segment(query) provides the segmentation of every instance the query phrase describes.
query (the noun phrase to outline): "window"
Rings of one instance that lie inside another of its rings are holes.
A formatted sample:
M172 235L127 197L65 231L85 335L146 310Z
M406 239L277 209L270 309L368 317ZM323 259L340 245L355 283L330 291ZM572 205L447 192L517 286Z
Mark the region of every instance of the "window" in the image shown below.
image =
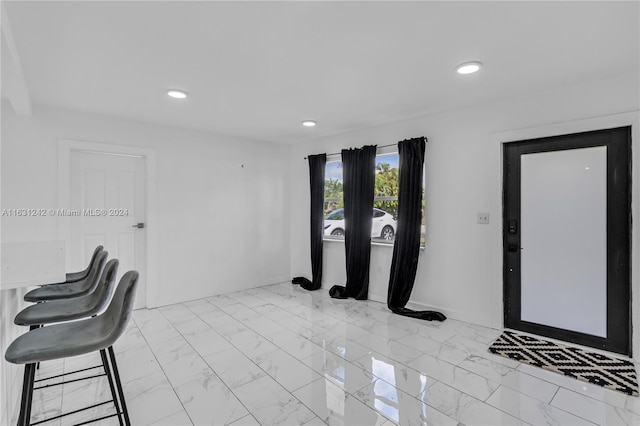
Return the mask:
M388 242L392 243L395 238L395 233L397 226L398 194L399 172L399 157L397 151L392 153L380 154L376 156L375 166L374 203L374 211L372 227L372 242Z
M399 158L398 153L390 150L396 150L395 146L379 149L375 163L374 206L372 213L372 227L371 234L372 242L386 244L393 244L397 227L398 194L399 174ZM342 166L339 154L328 157L325 170L324 235L326 239L343 239L345 229ZM425 238L424 215L424 188L423 191L423 206L421 242L424 246Z

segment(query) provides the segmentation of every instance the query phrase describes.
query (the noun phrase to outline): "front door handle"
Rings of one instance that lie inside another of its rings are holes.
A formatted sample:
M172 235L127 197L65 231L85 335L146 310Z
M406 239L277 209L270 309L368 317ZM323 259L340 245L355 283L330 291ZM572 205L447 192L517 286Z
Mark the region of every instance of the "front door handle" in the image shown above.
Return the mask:
M138 223L134 225L131 226L135 228L141 229L145 228L145 224L143 223Z

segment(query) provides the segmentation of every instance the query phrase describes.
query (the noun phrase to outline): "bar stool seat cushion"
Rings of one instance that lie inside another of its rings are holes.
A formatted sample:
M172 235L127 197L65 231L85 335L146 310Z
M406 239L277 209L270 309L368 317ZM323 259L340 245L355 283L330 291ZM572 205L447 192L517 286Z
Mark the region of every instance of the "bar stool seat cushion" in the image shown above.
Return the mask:
M134 301L138 275L137 271L129 271L122 278L108 309L102 315L81 321L53 325L33 330L15 339L6 350L5 359L13 364L28 364L75 356L101 350L113 345L124 331L129 320Z
M46 303L38 304L27 307L15 317L14 322L17 325L26 326L47 324L74 320L89 317L96 314L94 306L90 301L88 296L63 300L56 300Z
M29 306L17 314L14 320L15 325L27 326L48 324L87 318L98 314L104 310L110 301L115 289L117 269L118 269L118 259L112 259L107 264L104 269L102 276L96 290L88 295L75 298L60 300L53 300L46 303L41 303Z
M67 299L71 297L76 297L78 293L82 293L84 287L81 285L85 284L85 279L76 283L60 284L44 286L29 292L25 295L24 300L28 302L38 302L44 300L52 300Z

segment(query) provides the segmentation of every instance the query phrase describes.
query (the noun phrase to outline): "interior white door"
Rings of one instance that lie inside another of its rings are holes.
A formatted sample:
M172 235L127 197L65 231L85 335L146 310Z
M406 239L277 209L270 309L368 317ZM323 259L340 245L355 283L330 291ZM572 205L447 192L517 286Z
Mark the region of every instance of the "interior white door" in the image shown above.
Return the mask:
M136 270L140 273L134 309L146 307L146 284L145 280L146 250L145 228L137 228L137 224L144 224L146 220L145 169L146 165L144 157L80 151L72 151L70 158L70 241L67 248L69 270L78 270L84 268L89 261L91 254L97 245L103 245L109 253L109 259L119 258L118 282L123 274L130 270Z

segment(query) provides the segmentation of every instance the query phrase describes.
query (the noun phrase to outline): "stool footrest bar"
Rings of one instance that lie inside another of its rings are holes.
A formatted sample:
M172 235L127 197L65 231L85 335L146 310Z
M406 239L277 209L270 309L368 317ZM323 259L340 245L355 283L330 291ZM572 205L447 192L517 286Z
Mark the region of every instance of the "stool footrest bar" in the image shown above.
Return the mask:
M94 408L107 404L114 402L112 401L114 400L110 400L99 403L80 409L76 410L66 413L53 417L49 418L33 423L31 423L31 426L32 426L53 420L70 415L74 414Z
M102 416L102 417L90 420L80 423L75 424L72 426L80 426L95 422L109 418L121 415L122 413L123 412L118 412L110 415Z
M34 390L52 387L58 386L63 384L70 383L99 377L106 376L106 372L101 374L95 375L76 379L72 380L64 381L57 383L45 385L37 387L34 388Z
M101 365L97 365L99 366L95 366L77 370L70 372L57 375L45 378L42 378L34 381L34 383L36 383L42 381L50 380L56 378L63 377L63 376L77 373L90 370L93 369L100 368L103 366Z

